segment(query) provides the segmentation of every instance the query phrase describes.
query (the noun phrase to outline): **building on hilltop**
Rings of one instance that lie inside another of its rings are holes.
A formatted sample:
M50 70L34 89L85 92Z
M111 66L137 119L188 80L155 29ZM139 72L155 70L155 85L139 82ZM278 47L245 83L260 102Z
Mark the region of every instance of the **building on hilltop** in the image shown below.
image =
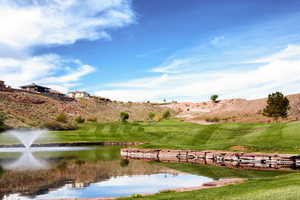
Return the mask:
M90 97L90 94L84 91L72 91L74 92L69 92L68 95L69 97L74 98L86 98Z
M28 91L42 93L50 93L50 91L51 89L47 87L41 86L34 83L31 83L33 84L22 86L21 87L22 89Z
M0 87L1 89L6 88L5 82L0 80Z

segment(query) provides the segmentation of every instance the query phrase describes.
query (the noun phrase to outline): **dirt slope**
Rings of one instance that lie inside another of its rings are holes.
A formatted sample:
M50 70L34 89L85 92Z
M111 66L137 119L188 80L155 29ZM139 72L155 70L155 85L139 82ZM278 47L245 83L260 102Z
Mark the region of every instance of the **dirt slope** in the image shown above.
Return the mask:
M8 118L5 123L13 127L17 127L38 126L45 122L56 118L57 115L63 112L67 114L70 119L73 119L79 115L85 118L96 118L100 122L104 122L115 121L119 119L119 113L124 111L130 113L130 121L139 121L147 119L148 113L151 112L161 112L162 108L150 104L142 103L133 103L111 102L104 101L99 98L80 99L75 101L62 101L36 94L31 94L24 92L8 92L0 91L0 111L5 113Z
M178 113L177 117L183 118L187 121L207 124L212 123L209 121L218 121L222 122L226 121L233 122L270 122L272 119L265 117L261 114L262 111L266 105L267 98L263 99L252 100L240 99L235 99L223 100L217 103L210 102L194 103L178 103L166 105L164 106L173 109ZM289 95L288 98L290 100L290 104L291 108L289 112L289 116L287 120L288 121L298 120L300 116L300 94L295 94L293 95Z

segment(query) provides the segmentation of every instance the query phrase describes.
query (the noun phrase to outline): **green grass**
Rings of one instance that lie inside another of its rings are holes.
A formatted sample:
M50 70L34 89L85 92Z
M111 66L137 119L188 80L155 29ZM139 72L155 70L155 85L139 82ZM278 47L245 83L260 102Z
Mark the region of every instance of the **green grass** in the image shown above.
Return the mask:
M80 125L80 129L73 131L63 131L51 132L36 142L54 142L111 141L125 141L146 142L147 144L140 146L146 148L171 148L175 149L218 150L229 150L233 146L245 146L249 151L264 152L299 153L300 145L300 122L271 124L255 123L250 124L242 123L229 123L205 126L196 124L180 122L177 120L167 120L157 123L122 123L118 122L112 123L88 123ZM5 136L3 133L0 137L0 143L18 143L15 139Z
M86 141L125 141L146 142L147 144L140 146L146 148L170 148L177 149L216 150L228 150L233 146L245 146L249 151L264 152L299 153L300 145L300 122L286 123L271 124L255 123L251 124L241 123L229 123L205 126L196 124L180 122L177 120L167 120L157 123L91 123L80 125L80 129L73 131L67 131L53 132L38 142L63 142Z
M229 150L233 146L242 146L247 147L248 151L265 152L299 153L300 145L300 122L271 124L255 123L250 124L236 123L229 123L205 126L189 123L180 122L177 120L168 120L157 123L88 123L80 125L80 129L73 131L69 131L51 132L36 142L60 142L105 141L124 141L147 142L141 148L163 148L209 150ZM172 168L186 172L215 178L216 179L226 177L241 177L249 179L245 183L218 188L188 192L178 193L170 192L136 199L151 200L190 200L270 200L292 200L300 199L300 173L261 171L236 170L211 166L206 166L187 164L160 164ZM16 141L11 138L4 135L0 135L0 143L15 143Z

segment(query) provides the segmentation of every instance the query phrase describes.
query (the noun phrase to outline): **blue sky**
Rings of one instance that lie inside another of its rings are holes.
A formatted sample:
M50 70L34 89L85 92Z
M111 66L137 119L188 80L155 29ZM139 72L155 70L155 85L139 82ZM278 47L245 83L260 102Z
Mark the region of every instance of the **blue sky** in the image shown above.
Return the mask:
M25 2L20 0L0 0L1 25L0 42L0 78L15 87L32 82L36 82L64 92L72 90L85 90L93 94L119 100L129 101L160 101L164 99L182 101L207 101L210 95L215 93L220 94L221 98L257 98L264 97L270 92L281 91L287 94L300 92L300 81L297 75L300 73L300 2L296 0L200 0L183 1L179 0L83 0L30 0Z

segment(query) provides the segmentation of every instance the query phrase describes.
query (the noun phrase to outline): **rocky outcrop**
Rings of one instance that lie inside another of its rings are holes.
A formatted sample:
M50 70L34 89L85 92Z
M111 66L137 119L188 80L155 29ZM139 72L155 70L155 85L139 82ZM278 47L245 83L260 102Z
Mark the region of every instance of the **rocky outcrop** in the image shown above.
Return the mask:
M275 170L273 169L282 170L295 170L300 168L300 156L296 154L271 154L255 153L233 152L211 151L204 151L182 150L149 149L135 149L132 148L128 149L121 149L121 157L128 159L140 159L148 161L170 162L179 163L196 163L206 165L213 165L226 167L231 168L251 169L266 170Z

